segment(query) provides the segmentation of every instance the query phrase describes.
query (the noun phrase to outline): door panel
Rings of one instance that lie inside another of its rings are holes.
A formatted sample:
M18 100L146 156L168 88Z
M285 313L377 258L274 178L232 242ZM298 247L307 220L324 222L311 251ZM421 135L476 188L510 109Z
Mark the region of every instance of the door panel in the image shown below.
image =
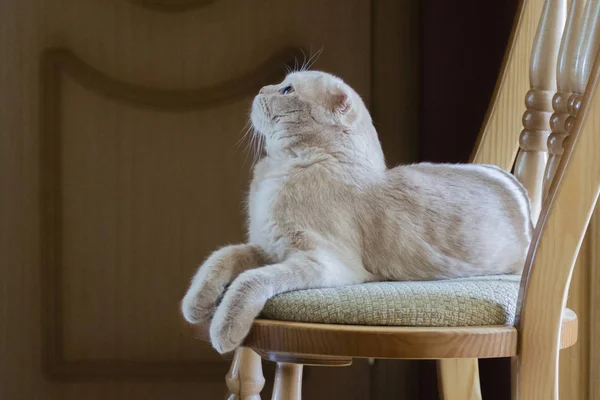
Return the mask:
M48 317L42 335L47 338L49 372L69 380L69 374L113 377L124 376L199 374L188 362L179 364L173 361L190 361L201 355L203 362L197 366L213 377L224 373L226 367L219 356L206 346L196 355L197 344L180 338L178 303L191 273L188 268L222 243L244 240L241 196L246 186L244 159L235 147L236 136L221 133L237 132L244 122L239 99L213 110L203 103L203 91L167 93L136 88L100 75L69 53L53 51L45 55L45 63L42 131L45 166L42 176L46 190L45 231L42 240L47 262L43 269L46 295L44 301Z
M163 2L160 8L123 0L36 2L2 3L2 90L4 94L2 112L2 189L12 195L2 201L2 266L3 282L19 282L2 288L3 304L18 306L3 309L3 320L11 321L2 334L2 377L9 377L2 386L3 398L150 398L197 397L218 398L224 391L223 378L228 363L205 345L189 338L182 332L177 305L197 264L218 245L243 240L243 199L251 166L236 143L244 126L250 99L259 87L282 75L284 61L295 55L284 48L326 49L320 64L344 77L369 99L369 5L368 1L284 2L269 1ZM308 32L302 29L309 22L314 29ZM353 57L358 61L352 64L341 62ZM169 380L190 381L175 385Z
M384 89L383 78L373 76L372 2L368 0L290 0L286 1L198 0L24 0L0 3L0 257L0 397L4 399L122 399L221 398L225 389L223 378L229 363L205 345L186 336L178 312L178 304L197 265L218 245L244 240L243 202L251 164L241 147L235 147L245 123L251 98L261 85L275 82L303 48L308 54L324 49L316 67L339 74L369 102L374 79ZM368 398L371 368L363 361L345 370L320 369L306 373L305 388L312 398ZM402 100L394 91L381 90L376 103L389 112ZM382 141L396 144L401 121L388 118ZM394 163L409 151L387 147L386 154ZM325 385L331 375L346 381L344 385ZM376 56L381 60L387 47L379 45Z

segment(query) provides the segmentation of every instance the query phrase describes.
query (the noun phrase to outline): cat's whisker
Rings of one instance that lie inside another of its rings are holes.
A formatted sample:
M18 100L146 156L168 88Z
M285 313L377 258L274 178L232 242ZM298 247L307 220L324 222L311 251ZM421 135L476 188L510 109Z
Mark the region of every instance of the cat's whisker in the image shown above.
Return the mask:
M257 131L254 129L253 128L250 132L251 136L251 149L253 150L255 146L255 143L257 139Z
M306 54L302 48L300 48L303 58L299 71L303 71L306 69L304 69L306 65L307 61L307 57Z
M246 142L246 146L245 146L243 151L246 155L244 162L245 163L247 162L249 150L251 145L251 138L248 137L250 131L251 127L247 129L245 135L244 133L243 140L244 138Z
M252 154L252 158L250 166L251 166L251 169L254 165L254 146L255 136L253 131L249 144L249 148L247 149L246 156L246 162L251 153Z
M260 158L261 151L263 144L264 137L261 135L260 135L258 140L258 144L256 149L255 156L253 161L253 165L257 165L256 164Z
M252 150L253 144L252 146L252 141L253 139L251 135L244 149L244 151L246 155L246 160L244 161L247 161L249 155Z
M242 142L244 142L248 135L248 133L251 127L251 121L252 120L248 119L245 124L241 131L244 132L238 140L234 145L236 148L240 146Z
M305 59L301 68L301 71L307 71L310 67L309 63L310 64L312 57L312 56L309 51L309 56L307 59L305 56Z
M249 128L248 130L246 144L244 151L248 151L251 149L253 137L252 130L252 128Z
M324 47L322 47L310 57L307 63L306 70L309 70L318 60L322 54L324 49Z
M256 141L256 145L253 150L253 161L252 166L254 167L258 161L259 161L262 150L264 143L264 136L259 134L258 132L254 131L254 135L257 139Z
M253 166L256 162L257 158L258 150L261 144L263 136L257 131L253 129L253 136L254 140L253 145Z
M247 143L244 149L245 154L244 165L248 162L248 158L251 151L252 145L253 135L252 135L248 138ZM252 127L249 127L251 128L247 131L248 133L248 135L251 131Z

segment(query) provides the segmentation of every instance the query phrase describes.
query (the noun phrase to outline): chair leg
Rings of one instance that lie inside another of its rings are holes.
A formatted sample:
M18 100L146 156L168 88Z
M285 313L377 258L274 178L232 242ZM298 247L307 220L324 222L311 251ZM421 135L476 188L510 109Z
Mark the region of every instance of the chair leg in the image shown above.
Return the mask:
M234 360L226 377L226 383L229 391L226 400L260 400L260 393L264 386L265 382L262 371L262 361L259 355L249 348L238 348L235 352Z
M277 365L272 400L301 400L302 379L303 365L278 362Z
M478 363L478 359L443 359L438 361L438 383L441 400L482 400L480 387Z
M545 357L541 357L535 353L535 349L529 349L524 346L520 357L513 357L512 368L512 395L513 400L519 399L536 400L559 400L559 377L558 373L559 363L559 352L557 351L549 357L542 353Z

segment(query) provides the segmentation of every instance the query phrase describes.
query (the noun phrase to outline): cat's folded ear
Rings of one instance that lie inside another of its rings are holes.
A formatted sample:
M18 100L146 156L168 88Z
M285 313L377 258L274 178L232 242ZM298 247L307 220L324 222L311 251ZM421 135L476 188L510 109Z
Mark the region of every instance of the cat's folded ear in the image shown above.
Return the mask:
M338 112L342 114L346 114L350 111L352 107L352 103L349 95L347 92L340 88L333 93L331 98L332 108L333 110Z

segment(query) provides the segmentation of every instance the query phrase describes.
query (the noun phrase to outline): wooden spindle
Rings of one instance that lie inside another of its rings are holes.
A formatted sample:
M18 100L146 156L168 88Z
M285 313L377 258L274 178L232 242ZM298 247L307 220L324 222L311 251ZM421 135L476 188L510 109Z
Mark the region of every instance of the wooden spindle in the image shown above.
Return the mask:
M557 73L557 84L558 90L553 100L554 113L551 118L551 126L552 132L548 140L549 159L544 178L544 196L548 191L563 153L566 140L579 110L581 103L600 41L599 33L600 1L596 0L572 0L571 6L559 57Z
M575 56L579 43L581 20L585 4L585 0L571 0L571 3L558 57L557 70L557 93L553 96L552 105L554 112L550 119L550 124L551 132L547 144L549 157L544 176L544 198L545 198L553 178L562 154L562 144L567 134L566 124L569 116L568 107L569 99L573 92L573 81L575 73Z
M552 99L556 89L556 69L559 50L567 12L567 0L546 0L538 27L532 51L530 66L530 89L525 98L526 110L522 118L523 126L519 141L520 149L515 165L514 174L527 190L531 200L532 218L536 223L541 209L543 181L547 158L547 140L550 133L550 126L549 122L552 111Z
M260 393L264 386L265 380L262 371L262 362L260 356L252 350L247 348L236 348L234 359L231 365L229 372L226 377L226 382L229 392L227 396L227 400L260 400Z
M438 387L440 400L482 400L479 374L478 359L461 358L459 359L446 359L438 360Z
M277 365L272 400L301 400L302 379L303 365L278 362Z

